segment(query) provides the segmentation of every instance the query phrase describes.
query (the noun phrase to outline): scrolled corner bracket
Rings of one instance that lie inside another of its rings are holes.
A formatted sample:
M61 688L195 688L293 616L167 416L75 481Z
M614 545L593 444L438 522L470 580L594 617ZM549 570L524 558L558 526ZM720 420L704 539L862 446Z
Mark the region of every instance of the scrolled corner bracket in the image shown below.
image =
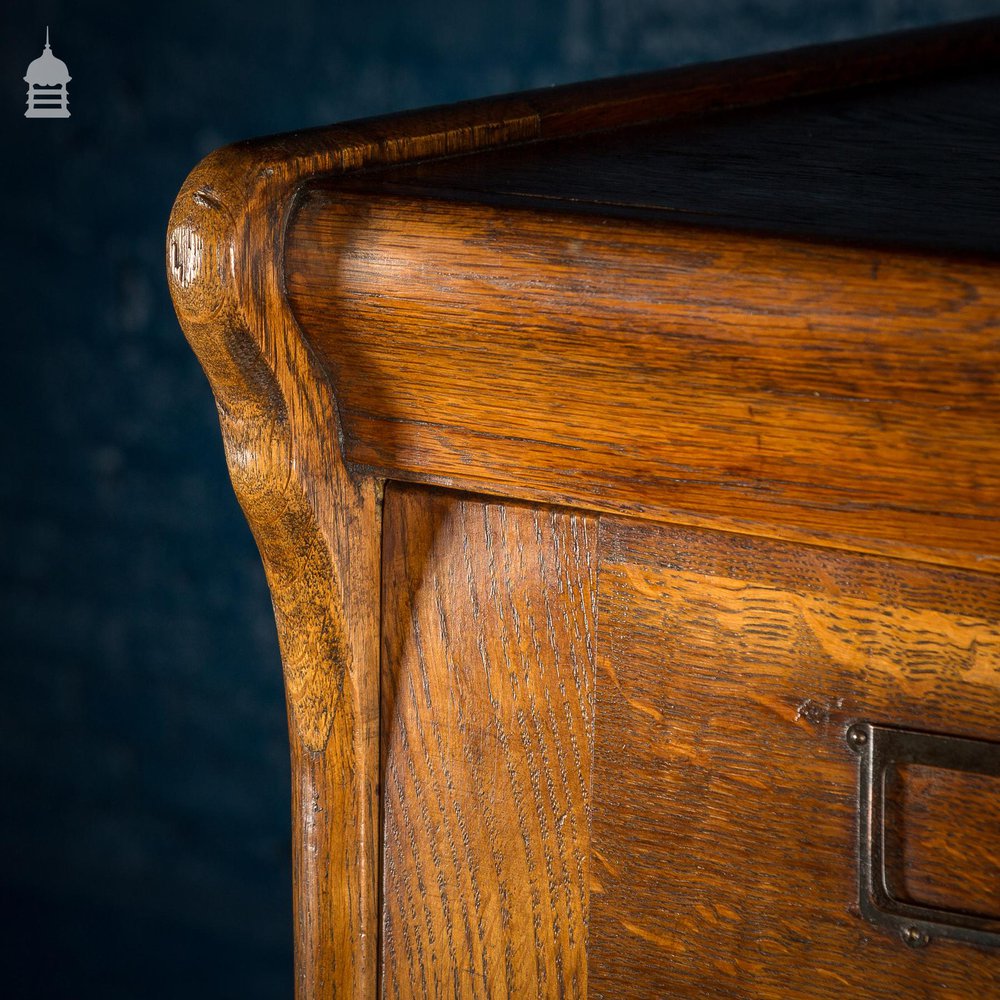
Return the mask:
M257 140L216 150L195 167L176 198L167 233L167 277L179 321L209 380L216 401L232 484L256 539L271 591L283 661L292 759L296 997L300 1000L370 1000L375 996L378 930L378 704L381 481L354 473L343 462L334 390L297 324L284 295L282 242L297 188L312 178L378 165L471 151L575 131L576 115L563 112L594 96L585 85L408 114L393 118ZM626 83L610 108L630 109L637 84Z
M168 229L167 266L171 291L181 325L209 380L215 396L232 483L260 549L272 595L282 652L291 725L305 749L318 753L325 748L346 687L377 666L374 656L378 583L378 483L355 478L340 459L337 408L326 373L316 363L283 297L281 234L301 165L294 158L267 163L270 147L250 143L218 150L196 167L178 195ZM341 574L349 553L352 573Z
M179 321L209 380L215 398L232 483L260 550L273 602L285 678L292 760L296 997L312 1000L370 1000L376 982L378 657L380 482L351 474L341 458L336 403L326 373L317 364L283 297L283 222L302 176L334 166L334 157L309 161L263 142L226 148L210 155L195 168L176 199L167 231L166 261L169 285Z

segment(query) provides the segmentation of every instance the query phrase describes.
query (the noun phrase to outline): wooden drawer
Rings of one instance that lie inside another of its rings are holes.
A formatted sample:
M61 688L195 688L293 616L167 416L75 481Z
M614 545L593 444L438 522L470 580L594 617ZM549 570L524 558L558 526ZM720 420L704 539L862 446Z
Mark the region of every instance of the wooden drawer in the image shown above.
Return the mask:
M887 882L898 901L1000 918L1000 581L995 577L715 532L665 527L409 487L386 494L383 576L383 992L390 997L807 997L986 996L1000 983L1000 951L913 933L923 922L879 926L859 912L860 756L847 737L857 722L992 741L994 775L915 763L892 769L885 817Z
M1000 986L1000 951L979 951L965 942L938 940L923 948L907 947L900 932L876 927L859 914L859 757L846 738L851 724L860 721L1000 742L1000 590L994 577L724 534L610 521L602 522L599 669L595 724L590 979L592 997L807 997L989 996ZM886 813L886 833L897 841L885 864L892 891L902 900L1000 917L1000 777L910 766Z

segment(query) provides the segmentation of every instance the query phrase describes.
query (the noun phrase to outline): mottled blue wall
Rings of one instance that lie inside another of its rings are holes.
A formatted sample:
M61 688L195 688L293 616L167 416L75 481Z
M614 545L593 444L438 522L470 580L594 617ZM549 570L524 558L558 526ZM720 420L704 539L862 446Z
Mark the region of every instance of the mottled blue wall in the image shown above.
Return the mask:
M0 899L15 918L0 935L1 995L10 997L267 998L291 995L287 749L278 657L266 588L253 544L229 490L210 392L176 325L163 278L162 247L169 206L187 170L210 148L237 138L480 95L1000 12L1000 0L712 0L597 0L321 3L304 0L152 3L7 3L0 24L2 194L3 418L0 422L0 582L4 618L0 707ZM24 120L24 68L40 52L46 23L51 25L53 50L70 65L71 120Z

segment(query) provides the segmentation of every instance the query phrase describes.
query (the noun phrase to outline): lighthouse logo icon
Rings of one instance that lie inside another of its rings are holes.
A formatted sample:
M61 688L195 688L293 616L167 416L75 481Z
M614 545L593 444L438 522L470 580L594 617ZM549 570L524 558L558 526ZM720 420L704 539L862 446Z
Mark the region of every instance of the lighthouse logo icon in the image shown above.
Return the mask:
M71 79L66 64L53 55L49 41L49 31L47 26L45 47L41 55L30 63L24 80L28 83L26 118L69 118L67 84Z

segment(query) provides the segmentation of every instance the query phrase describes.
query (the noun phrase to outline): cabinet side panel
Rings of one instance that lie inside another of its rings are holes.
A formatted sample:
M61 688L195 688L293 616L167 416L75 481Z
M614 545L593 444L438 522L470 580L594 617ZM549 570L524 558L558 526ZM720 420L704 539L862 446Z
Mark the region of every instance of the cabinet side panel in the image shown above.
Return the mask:
M597 519L572 512L485 501L442 492L389 486L385 496L383 562L382 695L383 879L382 995L387 998L462 998L585 997L589 867L589 817L596 598Z
M590 964L590 996L618 1000L658 1000L663 997L750 998L957 998L995 995L1000 984L1000 952L940 938L921 948L906 947L900 933L870 924L859 914L858 759L845 737L854 722L1000 742L1000 589L992 576L726 534L605 519L601 523L600 620L594 751ZM901 850L886 862L914 902L1000 916L997 860L984 847L998 844L1000 802L995 781L934 769L911 778L885 837L902 838Z

